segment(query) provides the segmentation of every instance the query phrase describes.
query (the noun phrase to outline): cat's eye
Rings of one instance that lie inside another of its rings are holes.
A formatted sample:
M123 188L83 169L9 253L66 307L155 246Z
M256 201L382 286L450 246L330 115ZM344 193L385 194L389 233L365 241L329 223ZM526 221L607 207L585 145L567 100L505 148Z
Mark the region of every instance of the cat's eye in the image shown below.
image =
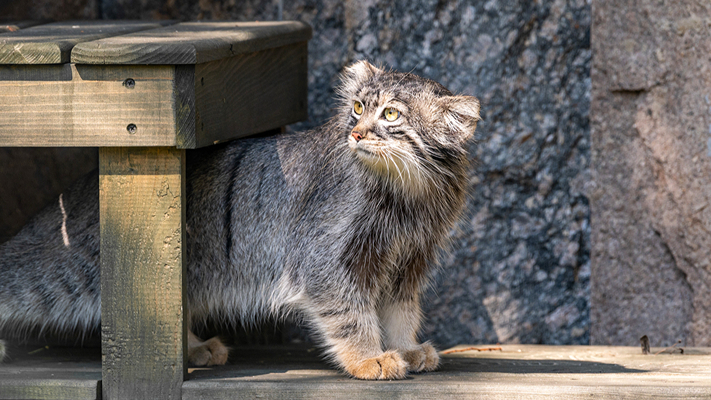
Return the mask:
M386 120L390 122L392 122L398 119L400 114L399 111L393 108L390 107L385 109L383 114Z
M354 109L355 114L360 115L364 112L363 111L364 107L362 103L358 101L355 101L353 111Z

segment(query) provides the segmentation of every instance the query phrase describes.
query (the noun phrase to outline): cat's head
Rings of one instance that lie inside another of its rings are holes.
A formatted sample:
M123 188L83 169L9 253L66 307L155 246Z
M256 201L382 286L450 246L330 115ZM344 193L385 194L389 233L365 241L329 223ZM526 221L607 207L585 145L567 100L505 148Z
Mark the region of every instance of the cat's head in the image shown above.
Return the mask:
M346 69L339 92L342 102L339 113L342 117L343 135L350 148L371 171L414 190L426 188L440 181L443 176L455 177L465 165L467 142L473 136L479 117L480 103L475 97L454 95L439 83L407 73L391 72L380 69L365 61L359 61Z

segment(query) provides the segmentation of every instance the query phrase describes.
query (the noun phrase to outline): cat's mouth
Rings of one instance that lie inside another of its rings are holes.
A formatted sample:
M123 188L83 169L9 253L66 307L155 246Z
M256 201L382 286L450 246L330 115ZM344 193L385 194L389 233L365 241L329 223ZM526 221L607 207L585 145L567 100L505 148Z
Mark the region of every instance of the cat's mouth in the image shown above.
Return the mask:
M377 157L377 154L364 146L357 146L355 149L357 153L363 154L374 157Z
M377 161L380 157L376 149L374 149L368 144L366 140L356 141L352 136L349 140L349 146L358 156L362 157L371 162Z

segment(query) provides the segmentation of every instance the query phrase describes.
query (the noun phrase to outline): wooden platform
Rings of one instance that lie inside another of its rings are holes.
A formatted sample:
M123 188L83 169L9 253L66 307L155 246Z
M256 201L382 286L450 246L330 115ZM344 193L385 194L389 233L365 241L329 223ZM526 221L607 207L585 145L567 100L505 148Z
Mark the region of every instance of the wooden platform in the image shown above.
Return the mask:
M77 357L40 359L16 358L22 375L10 371L4 387L0 387L0 398L52 398L157 399L180 399L187 372L187 328L185 319L186 151L276 129L307 118L307 43L313 31L307 24L295 21L235 22L122 21L65 21L43 24L21 21L0 25L0 147L99 147L99 183L102 355L77 366ZM70 246L66 235L63 244Z
M645 355L636 347L502 345L502 351L484 352L473 351L444 355L441 370L432 373L415 374L402 381L373 382L351 379L331 368L321 360L319 350L309 346L267 346L239 347L232 350L229 365L209 368L189 368L188 376L182 387L182 399L250 399L255 398L300 399L412 398L423 399L471 398L478 399L563 399L601 398L618 399L666 398L711 399L711 348L685 348L685 353ZM0 366L0 399L99 399L101 391L101 356L99 348L89 349L26 347L12 347L10 351L11 360Z

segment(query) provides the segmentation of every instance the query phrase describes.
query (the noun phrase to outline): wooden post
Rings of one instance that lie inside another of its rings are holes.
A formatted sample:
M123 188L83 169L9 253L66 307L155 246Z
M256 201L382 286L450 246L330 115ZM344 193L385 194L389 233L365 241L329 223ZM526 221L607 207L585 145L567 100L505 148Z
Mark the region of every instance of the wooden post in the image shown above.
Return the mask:
M101 288L102 310L102 399L179 399L187 362L186 324L184 319L185 301L185 150L161 147L153 148L100 148Z

